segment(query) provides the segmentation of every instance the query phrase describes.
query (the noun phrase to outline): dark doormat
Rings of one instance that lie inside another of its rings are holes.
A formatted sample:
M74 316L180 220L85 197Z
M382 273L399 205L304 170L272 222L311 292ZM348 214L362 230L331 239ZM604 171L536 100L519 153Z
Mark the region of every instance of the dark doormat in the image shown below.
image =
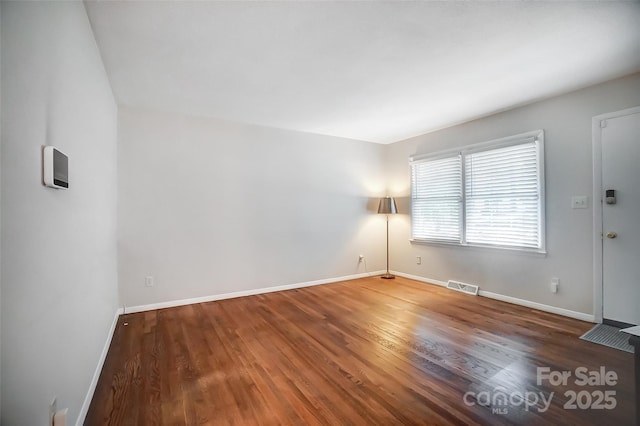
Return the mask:
M613 326L601 324L597 324L596 326L580 337L580 339L599 344L631 353L634 353L634 348L628 343L630 335L622 332L621 333L619 328Z

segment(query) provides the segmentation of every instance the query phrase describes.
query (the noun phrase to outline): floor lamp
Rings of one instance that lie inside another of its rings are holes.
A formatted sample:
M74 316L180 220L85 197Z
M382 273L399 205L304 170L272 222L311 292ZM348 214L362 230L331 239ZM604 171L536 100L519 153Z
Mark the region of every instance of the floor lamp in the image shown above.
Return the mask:
M378 210L378 214L386 214L386 227L387 235L386 250L387 248L386 257L387 262L386 265L386 273L381 276L381 278L386 279L393 279L396 277L394 275L390 274L389 269L389 214L397 214L397 209L394 197L391 197L388 196L380 199Z

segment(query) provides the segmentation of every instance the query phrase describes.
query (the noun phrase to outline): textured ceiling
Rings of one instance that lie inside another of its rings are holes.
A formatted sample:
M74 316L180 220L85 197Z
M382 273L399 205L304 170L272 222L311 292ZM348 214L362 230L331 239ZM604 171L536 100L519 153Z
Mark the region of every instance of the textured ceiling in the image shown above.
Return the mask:
M640 2L284 2L86 1L86 7L118 104L207 116L227 120L384 143L389 143L607 80L640 70Z

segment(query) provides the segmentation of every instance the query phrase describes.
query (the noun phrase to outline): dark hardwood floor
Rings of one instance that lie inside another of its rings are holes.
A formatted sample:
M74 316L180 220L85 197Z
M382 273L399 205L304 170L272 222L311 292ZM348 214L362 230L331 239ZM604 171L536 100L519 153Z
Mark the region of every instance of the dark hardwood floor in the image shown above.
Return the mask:
M480 297L475 297L407 279L385 280L371 278L121 316L85 424L90 425L193 425L206 424L265 425L286 424L369 425L414 424L486 424L630 425L634 423L633 355L578 339L592 324ZM589 371L614 371L618 378L615 384L581 385L575 370L583 366ZM566 384L537 381L537 367L549 367L549 373L571 371ZM543 401L551 401L547 410Z

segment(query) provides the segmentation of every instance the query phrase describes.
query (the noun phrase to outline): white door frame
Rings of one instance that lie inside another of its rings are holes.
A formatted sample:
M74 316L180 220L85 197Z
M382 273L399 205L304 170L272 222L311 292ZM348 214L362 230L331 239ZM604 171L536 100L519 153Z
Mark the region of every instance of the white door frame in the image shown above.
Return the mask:
M594 318L597 323L602 323L603 319L603 218L602 175L602 151L601 122L607 120L637 113L640 113L640 106L618 111L599 115L592 118L592 144L593 166L593 249L593 270L594 282L593 305Z

